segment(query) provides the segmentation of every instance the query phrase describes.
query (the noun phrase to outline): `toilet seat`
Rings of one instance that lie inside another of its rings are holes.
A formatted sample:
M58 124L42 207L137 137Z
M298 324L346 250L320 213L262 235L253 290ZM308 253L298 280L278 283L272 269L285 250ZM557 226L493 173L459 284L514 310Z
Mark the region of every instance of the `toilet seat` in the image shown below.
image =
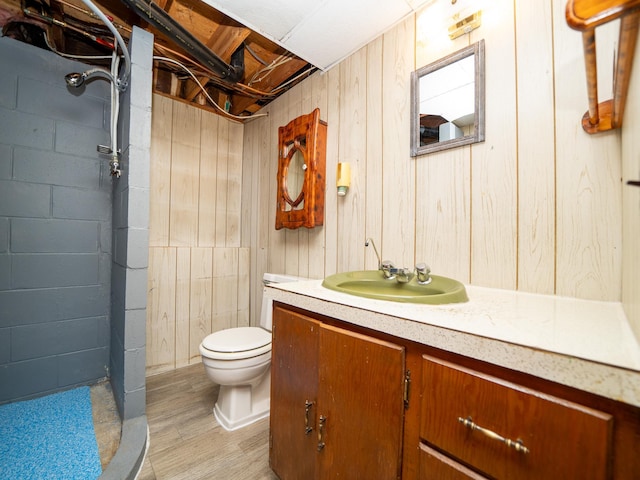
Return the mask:
M224 360L231 360L248 358L264 354L271 350L271 333L259 327L236 327L215 332L209 335L202 341L201 348L201 353L205 352L208 358Z

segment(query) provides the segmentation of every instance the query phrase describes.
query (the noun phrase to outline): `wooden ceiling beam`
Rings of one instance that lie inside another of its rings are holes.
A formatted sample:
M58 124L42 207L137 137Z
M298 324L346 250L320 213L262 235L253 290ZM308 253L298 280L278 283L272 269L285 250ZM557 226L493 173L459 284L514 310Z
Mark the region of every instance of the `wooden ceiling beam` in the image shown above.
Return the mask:
M64 30L61 26L53 25L47 29L51 35L53 43L56 49L63 52L66 51L65 36ZM53 0L50 3L51 15L54 19L63 22L64 20L64 7L60 2Z
M271 71L261 82L253 83L251 86L257 89L267 92L272 90L288 80L295 74L308 64L296 57ZM237 115L246 111L254 113L256 111L254 104L257 102L255 98L234 95L232 99L232 107L231 112ZM258 109L262 107L258 106Z
M219 25L212 33L210 37L204 43L225 62L229 62L233 53L238 49L249 36L252 31L244 27L233 26L229 25Z
M265 72L260 81L256 81L250 84L252 87L260 90L269 92L281 85L283 83L307 65L307 63L297 58L293 58L279 66L272 69L270 73Z
M162 9L168 12L171 8L173 4L173 0L157 0L155 3Z
M0 17L4 26L4 22L18 18L22 15L22 9L20 3L15 1L9 0L0 0Z
M191 85L187 89L186 94L185 92L184 98L189 101L193 101L197 96L198 94L203 93L201 89L195 82L189 81L188 85ZM202 77L198 77L198 81L204 86L206 87L211 78L204 76L200 76Z
M262 106L255 105L256 99L254 98L238 96L234 95L231 100L231 113L235 115L239 115L246 111L253 113L258 110Z

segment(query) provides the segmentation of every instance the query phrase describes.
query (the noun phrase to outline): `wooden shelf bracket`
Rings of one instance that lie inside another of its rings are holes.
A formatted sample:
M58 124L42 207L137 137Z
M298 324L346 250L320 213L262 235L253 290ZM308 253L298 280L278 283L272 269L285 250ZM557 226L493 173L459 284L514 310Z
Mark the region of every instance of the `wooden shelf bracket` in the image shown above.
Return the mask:
M582 32L587 82L589 108L583 117L582 122L583 129L590 134L621 128L634 57L640 22L640 0L568 0L566 7L566 19L569 26L574 29ZM620 19L619 41L613 83L613 98L602 102L598 103L596 50L595 27Z

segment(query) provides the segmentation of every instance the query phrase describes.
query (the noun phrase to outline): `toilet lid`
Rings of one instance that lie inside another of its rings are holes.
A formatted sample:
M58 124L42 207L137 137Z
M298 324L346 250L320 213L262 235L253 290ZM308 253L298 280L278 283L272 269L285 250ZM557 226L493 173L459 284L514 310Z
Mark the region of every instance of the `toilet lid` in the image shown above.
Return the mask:
M204 348L211 351L229 353L247 351L257 349L265 346L271 343L271 333L259 327L238 327L223 330L210 334L203 340L202 344Z

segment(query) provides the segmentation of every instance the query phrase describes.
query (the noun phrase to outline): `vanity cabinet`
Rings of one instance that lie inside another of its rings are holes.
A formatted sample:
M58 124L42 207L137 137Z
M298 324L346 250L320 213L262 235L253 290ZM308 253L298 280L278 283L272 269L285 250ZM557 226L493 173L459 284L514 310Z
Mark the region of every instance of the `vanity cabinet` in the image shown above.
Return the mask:
M271 466L281 480L340 478L348 479L459 480L471 479L534 480L638 480L640 476L640 408L498 366L283 304L275 301L273 338L270 456Z
M281 480L320 479L335 478L371 480L399 479L401 474L402 443L404 408L404 348L396 344L329 325L303 314L276 306L273 315L273 335L271 380L270 465Z

